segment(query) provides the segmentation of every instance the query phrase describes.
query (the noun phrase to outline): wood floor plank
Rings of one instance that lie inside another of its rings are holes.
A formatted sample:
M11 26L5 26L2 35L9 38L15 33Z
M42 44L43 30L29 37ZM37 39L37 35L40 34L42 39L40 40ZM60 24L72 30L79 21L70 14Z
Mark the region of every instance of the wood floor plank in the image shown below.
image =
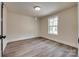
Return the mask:
M12 42L7 44L7 46L4 52L4 57L76 57L77 55L77 49L66 45L62 44L49 40L42 38L35 38L31 39L23 40Z

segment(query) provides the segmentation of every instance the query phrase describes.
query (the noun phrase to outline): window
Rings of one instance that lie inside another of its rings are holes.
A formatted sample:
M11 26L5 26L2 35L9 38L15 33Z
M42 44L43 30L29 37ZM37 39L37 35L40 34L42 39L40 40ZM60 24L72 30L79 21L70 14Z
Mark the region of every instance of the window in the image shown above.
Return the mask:
M58 33L58 17L56 16L54 17L50 17L48 20L48 34L53 34L57 35Z

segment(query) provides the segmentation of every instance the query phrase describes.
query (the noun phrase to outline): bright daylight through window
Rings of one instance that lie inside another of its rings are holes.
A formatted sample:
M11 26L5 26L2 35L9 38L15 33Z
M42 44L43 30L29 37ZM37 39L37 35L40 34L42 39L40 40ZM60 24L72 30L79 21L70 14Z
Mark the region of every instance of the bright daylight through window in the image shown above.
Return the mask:
M53 34L57 35L58 33L58 17L56 16L54 17L49 17L48 22L48 34Z

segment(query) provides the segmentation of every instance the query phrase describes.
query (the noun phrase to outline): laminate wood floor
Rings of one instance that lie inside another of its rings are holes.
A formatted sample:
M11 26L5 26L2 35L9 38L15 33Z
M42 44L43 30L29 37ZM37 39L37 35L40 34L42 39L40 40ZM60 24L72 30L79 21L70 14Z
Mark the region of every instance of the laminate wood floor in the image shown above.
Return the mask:
M4 53L4 57L76 57L77 55L77 49L66 45L55 42L56 41L49 40L42 38L35 38L31 39L23 40L12 42L7 44L7 48L6 46Z

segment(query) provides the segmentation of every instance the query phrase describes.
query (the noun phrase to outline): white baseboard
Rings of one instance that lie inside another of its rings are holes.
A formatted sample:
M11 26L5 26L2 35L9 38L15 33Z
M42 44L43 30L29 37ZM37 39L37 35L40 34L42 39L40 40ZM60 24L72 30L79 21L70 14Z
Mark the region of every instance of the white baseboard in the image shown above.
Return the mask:
M78 46L73 44L72 46L71 43L66 42L57 40L51 39L47 37L41 36L43 37L54 41L67 45L77 48L78 48Z
M48 38L48 37L41 36L39 37L43 37L57 42L68 45L73 47L78 48L78 46L67 42L61 41L63 40L59 41L61 40L56 40ZM33 38L38 37L40 36L30 36L28 37L22 37L10 39L9 40L8 42L11 42L21 40Z
M20 40L28 39L37 37L39 36L31 36L27 37L22 37L16 38L8 39L8 42L12 42Z

